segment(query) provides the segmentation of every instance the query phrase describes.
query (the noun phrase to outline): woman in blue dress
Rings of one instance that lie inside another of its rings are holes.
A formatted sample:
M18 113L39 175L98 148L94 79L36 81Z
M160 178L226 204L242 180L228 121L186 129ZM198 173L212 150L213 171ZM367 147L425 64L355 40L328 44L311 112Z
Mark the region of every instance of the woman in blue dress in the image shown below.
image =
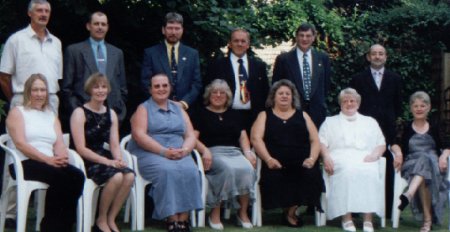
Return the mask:
M159 220L166 219L168 231L190 231L188 220L188 211L201 209L203 207L201 199L201 183L200 174L193 159L190 155L196 143L196 138L187 113L181 109L178 102L169 100L171 88L168 77L164 74L157 74L151 78L150 91L151 97L139 106L131 119L132 139L127 147L130 153L137 156L140 174L147 180L152 183L149 194L153 198L155 207L153 213L153 218Z

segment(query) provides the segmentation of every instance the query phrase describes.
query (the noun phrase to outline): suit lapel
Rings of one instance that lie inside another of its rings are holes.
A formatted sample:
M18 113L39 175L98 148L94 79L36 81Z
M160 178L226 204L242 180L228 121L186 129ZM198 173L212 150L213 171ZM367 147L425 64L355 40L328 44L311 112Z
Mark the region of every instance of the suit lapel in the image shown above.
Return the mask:
M381 88L383 85L383 80L380 88L380 90L378 88L376 84L370 68L366 70L365 81L367 86L371 86L370 87L373 91L378 92L382 89Z
M163 67L164 72L168 74L170 80L171 78L172 80L171 69L169 65L169 62L168 57L167 50L166 46L164 42L162 42L159 47L159 52L160 56L159 57L159 61L161 65L161 67Z
M178 55L177 72L177 76L179 81L181 76L182 78L183 74L184 68L186 66L186 62L188 62L186 54L187 53L186 49L184 45L180 43L178 50Z
M302 75L300 71L300 67L297 55L297 53L296 49L294 49L288 53L288 59L290 69L292 74L292 78L294 81L296 86L300 93L298 93L304 96L304 91L303 86Z
M114 65L115 61L117 58L117 53L112 49L110 44L105 43L106 48L107 52L107 63L106 70L107 76L108 78L112 78L113 76Z
M236 87L234 70L232 64L231 57L229 56L224 59L226 61L224 62L225 68L225 77L229 80L226 82L228 82L230 86L229 85L231 92L232 90L233 96L236 88Z
M84 42L83 44L82 51L82 55L85 65L89 68L90 72L91 73L98 72L98 69L96 60L94 56L94 53L91 46L89 39Z
M312 49L311 48L311 53L312 59L311 64L312 62L311 77L311 96L309 97L313 96L319 84L319 80L320 78L318 75L319 71L318 73L319 67L323 66L322 62L318 59L318 53L316 50Z

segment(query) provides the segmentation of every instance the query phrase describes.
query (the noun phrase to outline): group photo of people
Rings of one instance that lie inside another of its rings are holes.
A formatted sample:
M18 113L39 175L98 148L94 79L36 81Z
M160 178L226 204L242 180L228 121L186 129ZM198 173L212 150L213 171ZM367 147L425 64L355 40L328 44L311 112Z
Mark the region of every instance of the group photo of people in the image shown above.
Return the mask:
M185 16L175 11L166 12L160 26L160 42L143 50L138 73L138 88L130 89L126 51L106 41L110 26L109 15L102 11L90 12L84 25L89 37L76 43L66 44L53 34L48 25L55 10L48 0L30 0L26 10L30 23L9 36L3 45L0 62L0 86L6 102L7 114L3 117L5 141L2 140L2 187L0 219L0 231L30 231L34 224L27 222L27 211L23 212L22 181L44 183L45 199L36 192L27 202L30 206L44 204L36 229L43 232L88 231L112 232L129 231L130 225L122 220L122 214L135 214L136 191L145 191L145 218L157 223L146 224L145 231L189 232L194 231L284 231L288 227L308 231L308 225L316 231L389 231L383 221L390 221L394 210L401 210L401 223L408 221L409 230L426 232L447 226L449 184L448 179L448 162L450 155L450 143L440 121L432 119L432 95L421 88L405 95L405 78L388 66L388 44L373 41L363 55L367 66L351 75L348 84L335 86L333 56L316 46L319 30L313 22L301 22L293 32L293 48L278 54L270 67L252 52L251 31L244 27L235 27L227 31L226 55L203 60L197 49L183 42ZM81 207L89 180L99 188L92 208ZM400 173L407 186L401 194L394 195L396 173ZM80 219L81 211L90 211L92 226ZM150 183L145 190L135 188L139 177ZM206 229L200 228L200 211L206 212L204 220ZM132 135L125 148L120 145L126 135ZM316 221L331 222L326 227ZM408 110L409 118L405 119L404 109ZM138 95L140 100L129 97Z

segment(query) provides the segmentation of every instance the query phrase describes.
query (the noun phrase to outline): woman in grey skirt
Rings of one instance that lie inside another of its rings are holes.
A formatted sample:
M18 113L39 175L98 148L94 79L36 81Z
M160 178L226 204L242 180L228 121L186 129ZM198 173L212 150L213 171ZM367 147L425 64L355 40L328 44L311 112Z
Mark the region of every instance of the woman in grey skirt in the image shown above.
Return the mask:
M445 178L445 173L447 169L447 159L450 153L448 144L444 144L442 137L439 132L439 127L428 121L427 117L431 108L430 101L430 97L425 92L419 91L410 96L410 109L413 116L413 121L404 125L396 139L396 144L391 148L395 155L394 162L394 167L397 169L401 168L402 177L408 181L409 185L407 191L400 196L401 204L397 207L402 211L411 201L411 208L414 215L418 220L423 220L423 225L420 230L422 232L427 232L431 230L432 223L441 224L442 220L444 206L448 189L448 184Z
M202 154L205 166L206 174L209 184L207 199L207 206L213 208L209 217L208 222L211 228L218 230L223 230L223 225L220 220L220 210L221 204L228 204L236 207L240 207L236 215L237 223L243 227L248 229L253 227L247 213L247 209L250 202L254 197L253 188L256 178L254 168L256 164L256 156L250 149L250 143L239 113L229 107L232 101L232 93L225 80L217 79L207 86L203 97L206 107L201 107L196 113L193 118L193 123L198 139L196 147L198 151Z

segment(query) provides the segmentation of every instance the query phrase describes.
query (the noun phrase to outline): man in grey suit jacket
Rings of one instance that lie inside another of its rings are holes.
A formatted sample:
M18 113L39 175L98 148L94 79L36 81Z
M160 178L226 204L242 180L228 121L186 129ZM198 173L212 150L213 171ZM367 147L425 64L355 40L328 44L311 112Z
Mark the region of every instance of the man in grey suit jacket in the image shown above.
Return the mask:
M67 120L75 108L82 105L89 99L89 95L84 91L84 82L92 73L101 72L107 76L111 86L111 90L107 99L108 104L116 113L120 122L124 120L126 113L127 86L125 72L123 52L118 48L108 43L104 40L109 28L107 16L101 12L95 12L91 14L89 21L85 26L90 33L90 38L79 43L73 44L68 46L64 55L64 66L62 88L62 96L65 102L64 106L63 119Z
M296 86L301 98L301 106L303 110L307 112L312 119L318 130L325 118L327 111L326 98L329 90L330 82L330 61L327 54L316 50L311 47L313 43L317 32L315 28L312 24L304 23L297 28L296 35L296 48L286 53L281 54L277 57L275 62L272 81L275 82L281 79L287 79L293 82ZM309 70L309 80L305 80L304 75L306 62Z
M156 74L160 73L164 73L168 76L172 86L172 92L170 98L186 110L195 103L202 88L202 83L200 75L200 65L198 51L181 43L180 41L183 33L183 18L180 14L173 12L169 12L165 18L165 23L162 28L162 33L165 38L164 42L160 43L149 48L145 49L141 73L141 83L145 94L149 96L148 88L150 83L150 78Z

